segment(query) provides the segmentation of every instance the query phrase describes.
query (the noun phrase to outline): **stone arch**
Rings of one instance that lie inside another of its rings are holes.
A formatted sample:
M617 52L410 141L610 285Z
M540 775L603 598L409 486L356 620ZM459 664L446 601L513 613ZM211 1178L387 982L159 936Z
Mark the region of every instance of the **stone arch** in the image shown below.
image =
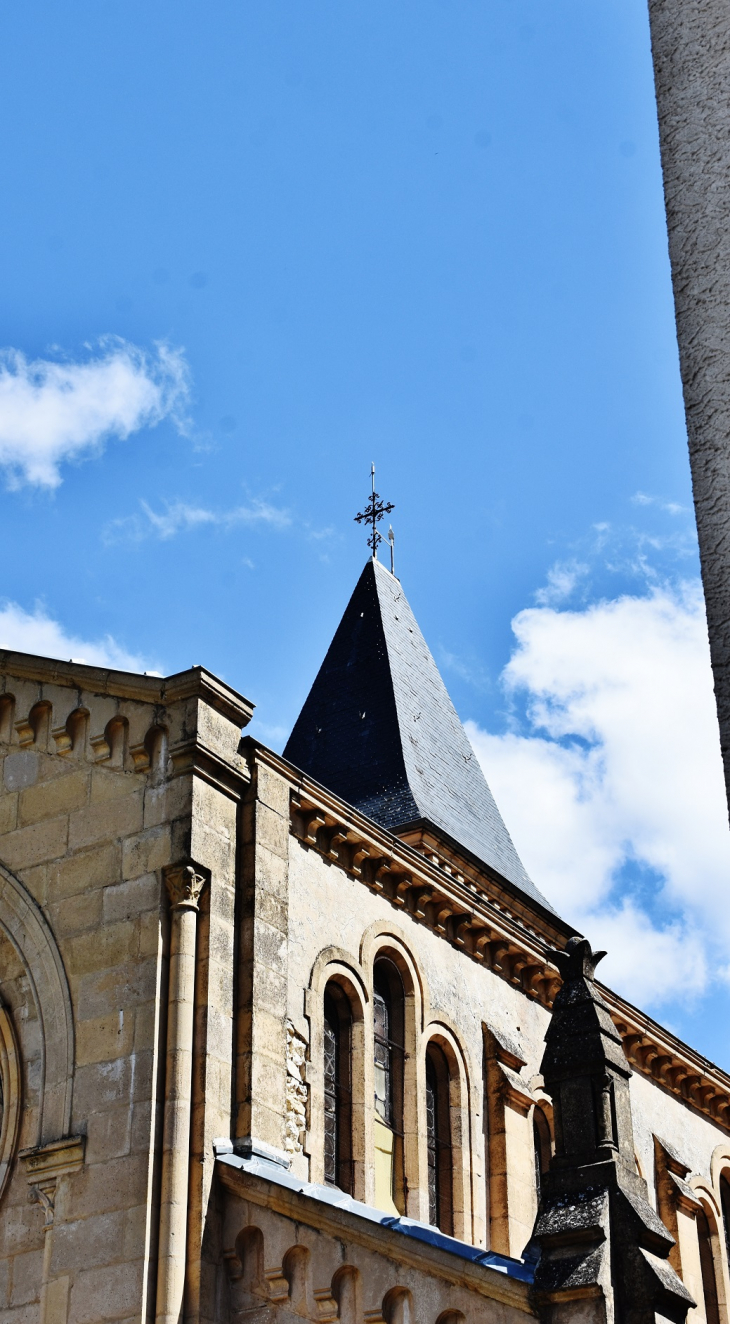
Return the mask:
M471 1188L472 1154L471 1119L471 1080L466 1055L457 1034L442 1020L429 1023L424 1030L422 1046L422 1072L425 1080L425 1060L430 1046L434 1045L442 1054L447 1068L452 1172L452 1200L453 1236L470 1241L473 1228Z
M415 1320L413 1299L410 1291L404 1287L396 1286L388 1291L383 1299L381 1310L382 1315L387 1324L414 1324Z
M324 1182L324 1077L323 1066L324 1044L324 998L329 985L336 984L349 1004L351 1016L351 1063L352 1193L356 1199L366 1200L366 1143L365 1132L366 1099L371 1088L370 1080L372 1073L365 1049L366 1035L366 1016L370 997L363 973L356 959L339 947L331 946L319 953L313 965L307 992L306 1013L310 1023L310 1090L311 1180Z
M17 1142L20 1126L22 1083L19 1050L12 1021L5 1007L0 1002L0 1084L2 1091L0 1113L0 1199L6 1185Z
M301 1244L296 1244L288 1249L282 1260L282 1273L288 1284L289 1307L292 1312L306 1319L316 1319L318 1311L312 1288L311 1271L311 1255L309 1249Z
M331 1292L338 1308L338 1320L343 1324L358 1324L363 1314L361 1298L362 1292L361 1274L356 1267L346 1264L336 1271L332 1280Z
M424 972L420 962L414 953L405 934L398 925L385 921L379 921L370 926L362 936L360 947L360 965L365 974L367 985L371 986L373 965L378 956L390 954L411 986L411 992L416 1005L417 1027L422 1031L429 1012L428 991Z
M40 1100L34 1145L38 1146L64 1137L70 1134L74 1064L74 1033L72 1007L68 982L60 953L52 932L40 908L22 882L0 862L0 925L22 962L32 994L41 1030L41 1065Z

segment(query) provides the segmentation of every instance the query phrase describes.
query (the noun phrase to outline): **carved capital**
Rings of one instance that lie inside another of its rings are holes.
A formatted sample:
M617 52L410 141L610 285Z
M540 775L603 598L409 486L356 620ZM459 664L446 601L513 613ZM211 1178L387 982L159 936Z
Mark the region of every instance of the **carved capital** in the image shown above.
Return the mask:
M198 909L199 900L206 881L205 877L197 872L192 864L167 867L164 874L171 910Z
M32 1203L37 1203L42 1206L44 1217L44 1232L49 1231L54 1225L56 1184L55 1179L51 1182L47 1182L44 1186L30 1185L29 1198Z

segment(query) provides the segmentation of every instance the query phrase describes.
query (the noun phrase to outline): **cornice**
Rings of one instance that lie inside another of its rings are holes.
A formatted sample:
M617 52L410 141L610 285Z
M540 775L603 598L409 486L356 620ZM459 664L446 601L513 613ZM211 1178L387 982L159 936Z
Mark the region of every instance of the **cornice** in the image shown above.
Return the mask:
M84 663L69 662L0 649L0 673L20 679L118 697L146 703L167 705L190 698L199 698L242 728L250 722L255 707L251 702L202 666L196 666L167 677L161 677L91 666Z
M216 1166L216 1172L223 1186L233 1195L269 1209L297 1223L314 1228L340 1242L354 1243L394 1261L456 1285L462 1285L486 1298L495 1300L531 1315L527 1284L491 1267L462 1260L436 1246L411 1240L381 1223L372 1223L348 1210L324 1203L302 1192L281 1186L262 1177L231 1166L219 1157Z
M300 842L399 908L550 1011L562 980L546 954L553 947L562 948L575 931L556 916L511 895L503 881L455 852L452 844L440 841L432 828L418 829L419 841L414 845L384 830L256 741L245 737L242 743L252 759L265 763L291 783L291 832ZM606 986L599 984L633 1069L708 1119L730 1132L730 1076Z

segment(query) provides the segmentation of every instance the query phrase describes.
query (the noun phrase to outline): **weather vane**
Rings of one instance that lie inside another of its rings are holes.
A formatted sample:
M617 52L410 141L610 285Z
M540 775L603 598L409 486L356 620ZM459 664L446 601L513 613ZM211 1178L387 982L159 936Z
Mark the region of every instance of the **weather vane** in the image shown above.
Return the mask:
M372 525L372 532L367 540L367 544L372 550L373 559L377 559L377 549L379 544L384 541L383 535L378 531L377 524L385 515L390 513L395 507L392 502L384 503L379 499L379 495L375 490L375 464L371 463L371 472L372 492L365 509L354 517L355 521ZM394 538L391 531L389 538L391 549L391 562L393 562L393 550Z

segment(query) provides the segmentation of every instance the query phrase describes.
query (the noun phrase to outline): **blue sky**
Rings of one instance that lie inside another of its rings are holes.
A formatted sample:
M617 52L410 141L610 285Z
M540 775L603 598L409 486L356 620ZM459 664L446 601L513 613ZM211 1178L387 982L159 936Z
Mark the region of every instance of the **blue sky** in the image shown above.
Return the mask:
M648 605L641 622L664 621L670 642L691 633L703 675L701 608L678 585L698 576L665 232L647 17L643 4L461 0L317 0L259 3L68 3L19 6L5 15L0 82L4 126L0 333L7 393L0 403L5 638L19 646L97 648L167 673L202 661L258 704L254 733L280 748L304 698L368 551L353 517L367 496L369 463L376 460L379 491L396 503L397 570L462 716L490 740L498 764L509 738L544 741L546 726L534 709L545 682L532 667L537 626L627 629L630 646L645 636L620 613L596 615L596 604L632 597ZM692 953L692 997L640 983L618 965L614 977L713 1057L725 1056L727 934L718 948L712 907L699 910L637 824L619 821L612 792L612 851L595 894L596 938L635 903L657 939ZM553 677L550 701L566 714L552 746L608 758L614 736L596 715L584 722ZM543 864L536 826L525 819L527 764L505 789L537 879ZM718 763L706 710L697 758L717 803ZM679 803L685 747L661 747L661 762L677 760ZM517 645L511 622L530 609L529 639ZM726 867L723 818L710 871Z

